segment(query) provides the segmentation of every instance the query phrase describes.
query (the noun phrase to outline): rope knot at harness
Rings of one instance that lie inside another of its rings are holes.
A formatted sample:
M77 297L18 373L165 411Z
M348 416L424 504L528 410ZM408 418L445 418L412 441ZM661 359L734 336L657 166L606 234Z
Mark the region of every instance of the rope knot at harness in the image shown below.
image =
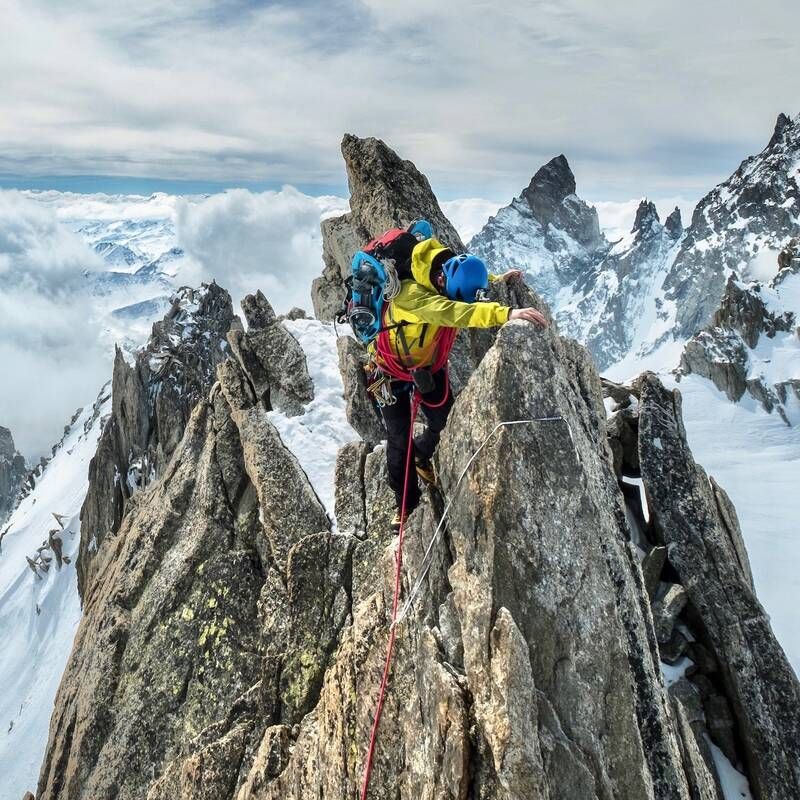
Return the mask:
M442 532L453 502L466 475L479 454L498 431L505 427L534 423L563 422L567 427L571 443L577 457L579 455L569 421L559 415L504 421L494 426L471 456L459 475L451 496L447 500L444 510L423 557L418 575L402 608L398 611L402 569L402 551L406 518L405 509L405 499L408 485L413 444L413 427L417 412L422 399L415 391L412 398L410 433L406 457L403 498L395 564L394 589L391 623L383 672L378 694L365 764L360 799L367 800L378 730L390 674L394 644L398 625L408 614L429 572L433 559L433 550Z

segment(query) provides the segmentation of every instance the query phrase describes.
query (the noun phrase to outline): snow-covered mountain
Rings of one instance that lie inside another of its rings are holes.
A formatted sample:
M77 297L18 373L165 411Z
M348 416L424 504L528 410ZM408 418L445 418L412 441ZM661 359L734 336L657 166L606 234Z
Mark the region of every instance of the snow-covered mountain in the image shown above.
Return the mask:
M775 274L777 254L790 238L800 233L800 114L792 118L780 113L768 144L759 154L748 157L728 179L716 187L699 202L679 252L664 282L665 302L671 306L670 321L675 337L686 338L708 323L719 303L728 278L734 270L743 279L760 278Z
M638 207L633 227L629 234L615 243L605 258L583 278L561 292L556 299L556 317L563 329L586 345L601 369L617 362L649 341L659 324L657 313L661 281L678 248L683 231L679 209L675 208L662 225L654 204L643 199Z
M470 251L484 258L491 267L523 269L532 279L537 289L553 307L562 290L585 278L612 248L601 232L597 212L577 196L575 178L564 155L559 155L540 168L520 195L490 218L484 227L469 243Z
M587 345L601 369L615 363L650 334L654 321L655 296L682 235L680 212L676 209L662 226L654 204L643 200L638 208L634 225L628 235L612 243L601 233L597 212L577 195L575 179L566 158L561 154L538 170L527 188L508 206L500 210L469 243L469 250L482 257L495 272L513 268L522 269L548 302L562 330Z
M601 369L606 369L628 357L632 364L663 346L684 341L707 323L719 305L728 279L734 270L745 280L764 277L764 271L774 274L777 253L791 237L800 234L800 114L793 119L781 113L769 143L762 152L745 160L731 177L709 192L699 203L685 232L677 208L662 225L652 203L641 201L631 233L612 245L600 234L595 211L575 195L575 179L563 155L543 166L520 196L498 212L470 242L470 250L485 258L493 269L522 268L547 300L563 331L586 344Z

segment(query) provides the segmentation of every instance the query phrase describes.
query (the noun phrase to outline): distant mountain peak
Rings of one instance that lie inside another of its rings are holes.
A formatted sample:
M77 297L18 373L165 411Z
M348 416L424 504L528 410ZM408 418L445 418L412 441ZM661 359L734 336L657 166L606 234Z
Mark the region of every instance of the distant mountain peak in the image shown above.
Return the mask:
M784 242L799 233L800 205L800 114L793 119L780 113L768 144L761 152L744 160L734 173L700 200L694 212L691 225L664 285L667 300L674 302L676 311L675 336L688 338L707 325L722 298L729 275L734 271L746 277L749 264L762 254L779 249Z
M660 219L655 204L645 198L641 200L636 212L635 219L631 233L645 233L649 231L654 230L657 225L660 229Z
M527 201L534 213L534 216L544 224L550 223L555 215L557 209L565 198L576 193L576 183L574 175L565 156L561 154L552 159L540 168L534 175L529 185L522 193L522 197Z
M768 144L768 148L775 146L780 140L786 128L792 124L792 118L782 112L778 114L772 136Z
M665 221L664 226L667 232L672 239L675 240L679 239L683 232L683 226L680 208L677 205L671 213L670 213Z

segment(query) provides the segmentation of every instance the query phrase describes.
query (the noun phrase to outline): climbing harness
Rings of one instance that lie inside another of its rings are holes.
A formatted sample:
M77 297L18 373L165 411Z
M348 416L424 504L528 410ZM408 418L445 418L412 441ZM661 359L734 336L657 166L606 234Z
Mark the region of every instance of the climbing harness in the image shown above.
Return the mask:
M507 426L560 421L566 424L572 445L577 457L578 453L570 423L563 416L551 416L507 421L498 423L489 433L471 456L459 476L451 496L447 501L444 511L423 558L421 570L402 609L398 612L402 567L402 551L406 518L406 500L413 447L413 430L417 412L420 404L427 405L415 391L412 397L410 426L406 457L404 482L397 550L395 558L395 573L391 623L383 672L378 694L365 765L360 800L367 800L368 791L380 719L385 699L391 665L397 626L407 615L427 575L433 560L433 549L439 537L450 509L464 478L478 455L500 429ZM443 398L438 405L445 403L450 389L447 381Z

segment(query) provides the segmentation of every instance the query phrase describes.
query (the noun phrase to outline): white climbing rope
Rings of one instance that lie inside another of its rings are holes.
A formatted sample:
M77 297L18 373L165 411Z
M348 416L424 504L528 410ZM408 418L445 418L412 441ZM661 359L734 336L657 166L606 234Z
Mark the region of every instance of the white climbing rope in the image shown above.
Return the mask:
M396 617L393 626L395 626L403 620L410 610L420 590L433 562L433 550L444 527L445 521L463 480L478 455L499 430L504 427L515 425L561 421L567 426L571 442L577 457L578 453L571 426L563 416L548 416L535 418L505 421L499 423L493 428L474 452L461 472L451 495L448 499L443 513L428 545L423 558L420 572L405 602Z

